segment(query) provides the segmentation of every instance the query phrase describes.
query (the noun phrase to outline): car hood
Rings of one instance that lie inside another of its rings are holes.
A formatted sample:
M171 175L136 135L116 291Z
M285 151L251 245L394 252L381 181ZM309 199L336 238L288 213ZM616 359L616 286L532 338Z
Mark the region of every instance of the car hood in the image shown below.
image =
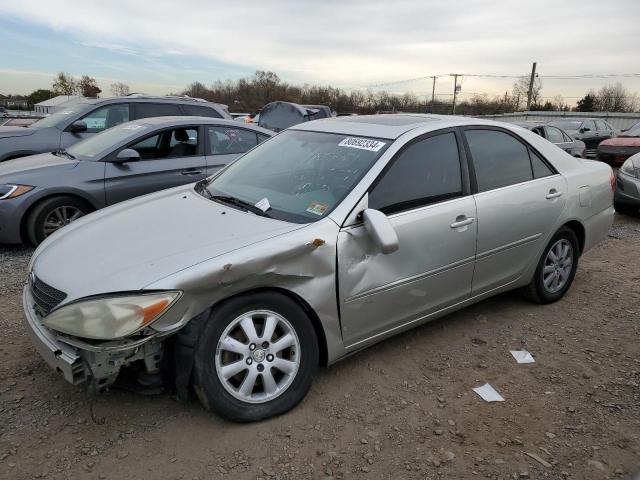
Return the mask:
M14 126L0 126L0 138L5 138L31 135L35 133L35 129L28 128L24 127Z
M18 177L18 181L25 181L20 179L22 174L40 173L44 170L54 168L58 168L63 165L72 168L78 164L78 160L70 159L66 157L61 157L48 153L44 153L0 162L0 179L5 179L10 176Z
M30 267L38 278L68 295L65 303L79 298L106 293L139 290L160 279L201 262L304 226L262 217L219 204L203 197L195 192L192 184L140 197L88 215L52 235L35 252Z
M631 137L619 136L609 139L605 140L600 143L600 146L615 146L636 147L640 147L640 137Z

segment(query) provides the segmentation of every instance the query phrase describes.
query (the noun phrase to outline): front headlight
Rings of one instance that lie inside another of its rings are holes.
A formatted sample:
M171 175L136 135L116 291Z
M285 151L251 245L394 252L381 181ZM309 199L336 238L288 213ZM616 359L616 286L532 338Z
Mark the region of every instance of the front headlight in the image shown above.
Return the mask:
M636 178L640 178L640 168L636 168L636 167L633 161L633 158L628 158L623 164L620 168L621 171L626 174L632 176Z
M105 297L72 303L52 312L42 320L47 327L57 331L80 337L99 340L111 340L124 337L137 332L150 324L170 308L180 296L180 292L176 291L116 297Z
M32 190L34 186L15 184L4 184L0 186L0 200L8 199L17 197Z

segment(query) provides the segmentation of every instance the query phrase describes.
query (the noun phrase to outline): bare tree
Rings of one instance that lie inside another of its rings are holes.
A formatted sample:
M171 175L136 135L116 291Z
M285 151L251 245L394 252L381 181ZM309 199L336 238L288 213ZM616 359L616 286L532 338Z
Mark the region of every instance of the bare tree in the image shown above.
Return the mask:
M117 96L125 96L129 94L130 93L130 89L128 85L122 82L117 82L110 85L110 88L112 95Z
M633 112L638 105L638 100L637 95L633 94L620 83L604 86L599 90L595 96L594 105L594 110L598 111L617 112Z
M77 88L76 82L71 74L63 72L59 72L54 79L52 86L53 92L57 95L75 95Z
M526 76L521 77L513 84L512 95L518 99L519 99L517 108L526 107L529 89L530 77ZM542 99L541 97L542 87L542 80L538 77L536 77L533 85L531 99L531 105L534 106L539 104Z
M78 93L84 97L93 98L98 97L101 92L101 90L98 86L95 78L84 75L77 83L77 89Z

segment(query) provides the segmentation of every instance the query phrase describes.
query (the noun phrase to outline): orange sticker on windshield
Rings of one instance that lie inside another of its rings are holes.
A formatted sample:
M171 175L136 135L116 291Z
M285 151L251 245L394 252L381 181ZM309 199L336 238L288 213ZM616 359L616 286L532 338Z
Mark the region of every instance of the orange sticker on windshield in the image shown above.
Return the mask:
M319 216L322 216L328 208L328 205L326 204L321 203L317 202L312 202L306 210L307 212L312 213Z

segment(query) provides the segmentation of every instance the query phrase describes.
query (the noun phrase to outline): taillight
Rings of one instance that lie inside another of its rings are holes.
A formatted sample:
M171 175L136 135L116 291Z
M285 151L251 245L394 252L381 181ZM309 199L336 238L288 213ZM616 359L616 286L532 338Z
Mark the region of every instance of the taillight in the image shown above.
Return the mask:
M615 177L612 171L610 174L610 181L611 191L614 192L615 192Z

